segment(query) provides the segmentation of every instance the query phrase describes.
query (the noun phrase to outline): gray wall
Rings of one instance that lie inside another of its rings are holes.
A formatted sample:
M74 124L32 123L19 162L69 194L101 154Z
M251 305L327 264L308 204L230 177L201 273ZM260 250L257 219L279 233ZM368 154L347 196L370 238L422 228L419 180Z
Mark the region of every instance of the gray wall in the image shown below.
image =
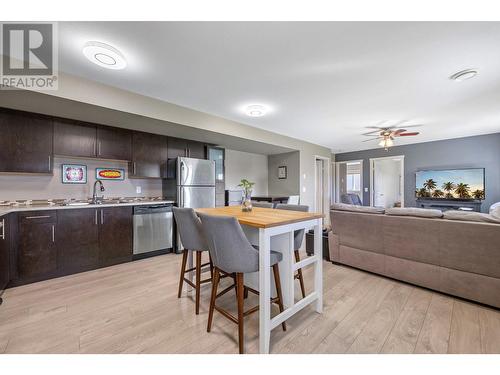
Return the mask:
M243 178L255 183L253 190L253 195L268 195L268 156L264 155L225 149L225 188L229 190L243 190L237 186Z
M293 152L271 155L268 156L268 191L270 195L300 195L300 155L298 151ZM287 179L278 179L278 166L287 166Z
M486 198L482 205L482 211L487 212L490 205L500 200L500 133L493 134L422 143L410 145L392 147L387 151L381 148L354 152L336 154L336 161L363 160L363 183L365 188L370 186L370 169L369 158L400 155L405 155L405 206L415 206L415 171L425 169L442 169L471 168L476 167L485 169L486 187L485 185ZM370 192L363 192L363 201L365 205L369 205L370 199Z

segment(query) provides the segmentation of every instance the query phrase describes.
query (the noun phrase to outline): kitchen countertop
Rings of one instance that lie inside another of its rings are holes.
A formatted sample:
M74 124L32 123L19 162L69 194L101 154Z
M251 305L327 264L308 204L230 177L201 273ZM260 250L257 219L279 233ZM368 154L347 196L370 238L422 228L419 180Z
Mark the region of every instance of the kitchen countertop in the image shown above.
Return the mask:
M72 209L102 208L109 207L133 206L146 205L171 204L176 202L169 200L157 200L155 201L129 202L125 203L107 203L99 204L77 205L41 205L19 206L0 206L0 217L12 212L33 211L49 210Z

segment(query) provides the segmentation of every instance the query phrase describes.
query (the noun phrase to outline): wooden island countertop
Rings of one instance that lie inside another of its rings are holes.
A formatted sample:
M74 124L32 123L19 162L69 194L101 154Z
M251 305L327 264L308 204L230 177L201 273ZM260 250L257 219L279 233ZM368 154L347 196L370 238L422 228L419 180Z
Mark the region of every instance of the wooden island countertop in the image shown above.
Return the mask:
M240 224L246 225L257 228L267 228L320 218L323 218L323 215L319 213L314 213L266 208L254 207L251 212L244 212L241 210L241 206L225 206L227 207L207 208L202 208L196 209L196 212L219 216L229 216L234 217L238 220Z

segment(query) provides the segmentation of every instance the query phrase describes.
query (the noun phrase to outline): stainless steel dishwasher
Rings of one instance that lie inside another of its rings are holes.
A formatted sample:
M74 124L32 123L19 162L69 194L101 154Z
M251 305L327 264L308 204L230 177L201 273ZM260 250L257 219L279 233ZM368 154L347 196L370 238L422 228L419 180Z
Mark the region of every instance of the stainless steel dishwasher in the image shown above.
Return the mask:
M160 204L154 205L134 206L133 215L133 226L134 230L133 243L133 253L135 257L141 257L151 255L155 255L156 252L167 252L173 248L173 221L172 204Z

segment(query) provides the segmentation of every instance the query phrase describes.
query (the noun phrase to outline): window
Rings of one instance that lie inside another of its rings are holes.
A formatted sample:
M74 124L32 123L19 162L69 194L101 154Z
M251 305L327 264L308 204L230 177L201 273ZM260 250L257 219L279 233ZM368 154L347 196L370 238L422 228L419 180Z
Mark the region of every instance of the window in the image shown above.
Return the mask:
M354 192L360 191L360 174L348 174L347 177L347 191L356 191Z

